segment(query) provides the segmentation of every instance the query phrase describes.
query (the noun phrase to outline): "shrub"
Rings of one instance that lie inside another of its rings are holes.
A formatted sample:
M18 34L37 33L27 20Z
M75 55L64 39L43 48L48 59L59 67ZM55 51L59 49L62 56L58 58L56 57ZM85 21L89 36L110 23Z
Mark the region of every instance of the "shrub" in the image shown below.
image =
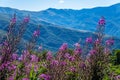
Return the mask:
M26 27L29 21L29 16L25 17L23 21L20 26L22 27L15 27L16 25L16 17L15 13L14 15L11 21L10 20L10 25L8 28L6 39L3 43L3 44L0 48L0 80L37 80L41 79L46 80L97 80L114 79L118 79L119 77L119 69L115 69L120 66L113 66L110 61L111 51L110 49L111 47L114 43L114 39L112 38L109 39L105 42L103 41L105 28L105 21L104 17L101 18L98 23L97 30L96 34L97 36L96 40L93 40L92 36L86 38L85 44L82 48L79 42L75 43L74 45L74 49L69 49L67 43L63 43L55 55L50 51L42 51L42 46L39 47L37 52L35 49L35 46L39 37L40 33L40 27L38 27L38 29L34 31L32 36L30 40L27 44L26 49L23 50L21 55L18 55L16 52L19 43L23 35L26 30ZM116 55L116 62L119 63L119 52L117 52ZM86 54L88 54L84 57L82 56ZM112 74L112 72L115 72L115 74ZM13 32L14 30L16 33L16 34Z

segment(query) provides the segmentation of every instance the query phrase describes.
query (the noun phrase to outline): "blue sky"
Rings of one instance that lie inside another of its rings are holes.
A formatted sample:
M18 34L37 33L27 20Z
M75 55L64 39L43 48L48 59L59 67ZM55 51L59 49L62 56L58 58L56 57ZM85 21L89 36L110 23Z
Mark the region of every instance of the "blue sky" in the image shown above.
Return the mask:
M48 8L66 9L64 8L68 9L78 9L87 8L91 8L95 7L114 5L112 4L120 3L120 0L0 0L0 6L3 7L9 7L16 8L22 10L38 11L47 9Z

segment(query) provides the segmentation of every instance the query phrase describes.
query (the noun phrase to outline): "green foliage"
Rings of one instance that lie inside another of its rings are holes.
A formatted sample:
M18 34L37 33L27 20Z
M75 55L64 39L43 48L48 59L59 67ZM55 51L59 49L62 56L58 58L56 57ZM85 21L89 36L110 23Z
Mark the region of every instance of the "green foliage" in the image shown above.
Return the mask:
M45 67L41 67L38 71L38 74L41 74L47 72L47 69Z
M112 55L110 56L111 60L112 61L108 64L109 66L109 73L105 75L103 79L104 80L111 80L110 78L110 74L109 76L108 74L114 73L115 76L120 75L120 64L117 63L118 58L118 54L120 54L120 50L114 50Z
M18 66L19 69L23 69L24 68L24 64L23 63L19 63Z
M41 54L41 59L43 60L47 59L46 58L47 51L45 49Z
M118 75L120 74L120 65L111 65L110 68L111 72L113 72Z
M36 77L36 73L34 71L34 66L32 66L32 68L30 72L30 79L33 80L37 80L35 79Z
M116 64L120 64L120 51L116 53Z
M120 50L118 49L119 50L114 50L113 52L113 56L112 54L111 59L112 63L116 64L114 65L119 65L120 63Z
M77 80L78 74L77 73L69 72L64 73L68 76L68 80Z
M72 49L68 49L68 53L70 54L73 54L74 52L74 50Z
M107 75L105 75L103 79L104 80L110 80L109 76Z

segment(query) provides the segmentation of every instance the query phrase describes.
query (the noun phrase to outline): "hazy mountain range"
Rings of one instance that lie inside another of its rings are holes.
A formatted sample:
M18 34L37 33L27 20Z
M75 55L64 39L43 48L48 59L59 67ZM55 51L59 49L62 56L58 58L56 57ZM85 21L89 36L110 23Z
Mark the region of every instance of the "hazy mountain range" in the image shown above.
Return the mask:
M46 10L36 12L32 11L27 11L15 9L10 8L6 7L0 7L0 33L2 36L5 32L7 26L8 26L10 18L12 17L12 14L16 13L18 21L22 19L28 14L30 14L30 18L31 17L29 26L28 26L26 34L24 36L24 41L27 41L30 36L36 28L38 24L42 25L41 30L41 36L39 40L39 44L38 45L42 43L44 47L49 49L52 50L57 50L63 42L67 42L71 48L75 42L76 42L81 38L83 43L86 37L93 36L96 29L97 23L100 17L103 16L105 17L106 21L106 26L105 33L110 36L114 36L116 40L117 45L116 43L115 47L119 48L120 46L119 40L120 36L120 25L119 27L120 21L120 4L116 4L108 7L98 7L90 9L75 10L69 9L58 9L50 8Z

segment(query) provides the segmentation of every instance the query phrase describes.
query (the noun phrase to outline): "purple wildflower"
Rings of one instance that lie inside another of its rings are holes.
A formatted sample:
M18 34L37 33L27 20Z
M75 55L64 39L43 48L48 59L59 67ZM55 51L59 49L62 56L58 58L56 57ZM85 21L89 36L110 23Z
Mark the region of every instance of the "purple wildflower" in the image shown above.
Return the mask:
M35 32L34 30L33 36L38 37L40 34L40 30L36 30Z
M11 22L14 23L16 23L16 18L12 18Z
M24 50L22 55L18 58L19 61L24 60L28 57L29 53L30 54L28 50Z
M8 42L6 40L5 42L4 40L3 45L8 46Z
M36 62L38 62L38 57L36 55L32 54L31 57L31 61Z
M110 39L106 41L106 45L109 46L110 46L114 44L114 40L112 39Z
M69 59L69 61L74 61L76 59L72 56L70 56Z
M88 37L87 39L86 37L86 43L92 43L92 37Z
M0 48L4 45L1 43L0 46Z
M61 51L67 50L68 44L67 43L63 43L61 47L58 49Z
M96 50L90 50L89 54L90 53L92 55L96 54Z
M45 80L50 80L50 76L46 74L41 74L40 77L41 78Z
M29 80L31 79L25 78L21 79L24 80Z
M2 60L2 56L0 56L0 62Z
M15 60L19 59L18 58L18 54L14 53L12 55L12 59Z
M74 61L76 59L68 53L65 53L64 58L66 58L70 61Z
M18 59L19 61L23 60L23 55L21 55Z
M75 67L70 67L70 71L73 72L77 71L76 70Z
M81 68L84 69L85 69L86 66L84 62L83 61L80 65Z
M60 62L61 66L65 66L67 63L64 61L62 61Z
M120 75L119 75L115 77L117 80L120 80Z
M11 63L9 62L4 62L6 63L2 63L0 66L0 70L7 68Z
M23 53L24 54L29 55L30 54L28 50L24 50Z
M7 67L9 71L14 70L16 69L16 65L12 64L8 66Z
M74 44L76 48L79 48L80 46L80 44L78 43L76 43Z
M26 17L25 17L23 21L26 23L30 22L29 21L29 16L28 16Z
M34 71L37 72L39 68L39 66L38 65L34 65Z
M59 64L60 63L56 60L52 60L51 63L52 66L58 66Z
M104 53L109 53L110 51L110 49L109 48L105 48L104 51Z
M98 39L96 39L95 42L96 45L100 44L100 40Z
M42 50L42 46L39 46L38 49L40 52Z
M10 80L14 80L14 78L15 77L11 76L7 79Z
M31 63L25 63L25 70L27 74L29 74L31 70L31 69L33 66L33 64Z
M40 78L45 78L46 76L46 74L42 74L41 73Z
M82 51L82 49L80 48L76 48L74 51L75 55L77 55L81 53Z
M51 60L53 57L51 52L49 50L47 54L46 53L47 59L47 60Z
M12 19L11 18L11 23L15 24L16 22L16 15L15 13Z
M104 25L105 24L105 20L104 17L101 17L98 23L100 25Z
M65 56L63 57L68 59L70 56L70 54L69 53L65 53L64 55Z

